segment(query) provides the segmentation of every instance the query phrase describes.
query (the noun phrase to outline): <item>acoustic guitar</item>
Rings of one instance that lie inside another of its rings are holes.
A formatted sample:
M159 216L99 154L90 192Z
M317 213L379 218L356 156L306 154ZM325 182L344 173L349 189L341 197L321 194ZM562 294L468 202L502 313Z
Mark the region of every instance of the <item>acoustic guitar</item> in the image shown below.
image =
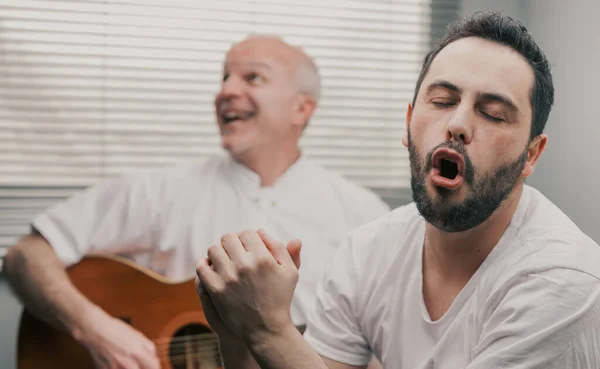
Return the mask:
M179 283L172 282L152 271L143 268L126 259L112 256L90 256L67 270L68 275L76 287L89 299L111 315L120 319L129 324L154 342L161 362L161 369L213 369L222 367L216 335L212 332L204 316L199 298L196 293L193 278ZM17 369L65 368L94 369L94 364L87 350L68 335L55 329L24 310L21 318L18 337Z

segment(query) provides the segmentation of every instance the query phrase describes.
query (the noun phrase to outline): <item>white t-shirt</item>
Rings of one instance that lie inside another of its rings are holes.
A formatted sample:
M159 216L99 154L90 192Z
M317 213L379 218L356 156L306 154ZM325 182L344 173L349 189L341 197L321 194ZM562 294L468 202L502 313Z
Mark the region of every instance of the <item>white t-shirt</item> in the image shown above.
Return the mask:
M122 255L175 281L194 277L196 261L205 256L210 246L219 243L222 234L244 230L263 228L277 239L286 242L294 238L301 238L303 242L301 257L303 263L298 286L292 306L292 318L296 324L305 324L307 311L312 301L317 283L335 251L351 230L388 212L389 208L377 195L304 158L298 160L270 187L261 188L259 175L228 157L215 157L198 163L178 165L172 168L140 171L106 181L91 187L52 207L34 219L33 225L50 243L61 261L67 266L75 263L88 253L105 253Z
M499 242L456 298L444 316L435 322L430 319L422 297L422 257L425 223L414 204L403 206L375 221L358 228L335 256L335 262L319 285L305 337L321 355L351 365L366 365L372 353L380 359L386 369L497 369L501 368L522 369L600 369L600 247L577 228L561 211L535 189L525 185L518 207L509 227Z

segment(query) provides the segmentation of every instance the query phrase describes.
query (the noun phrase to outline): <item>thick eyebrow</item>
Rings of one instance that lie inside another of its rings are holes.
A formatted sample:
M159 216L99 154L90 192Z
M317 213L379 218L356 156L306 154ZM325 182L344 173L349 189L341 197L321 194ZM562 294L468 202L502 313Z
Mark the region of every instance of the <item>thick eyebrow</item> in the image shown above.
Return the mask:
M515 103L509 98L503 95L492 93L479 93L478 96L478 100L482 100L493 101L499 102L507 107L511 110L518 113L520 111L519 110Z
M459 87L448 81L444 80L439 80L432 82L427 88L427 93L429 93L434 90L438 88L442 88L448 90L459 93L459 94L462 93L462 89Z

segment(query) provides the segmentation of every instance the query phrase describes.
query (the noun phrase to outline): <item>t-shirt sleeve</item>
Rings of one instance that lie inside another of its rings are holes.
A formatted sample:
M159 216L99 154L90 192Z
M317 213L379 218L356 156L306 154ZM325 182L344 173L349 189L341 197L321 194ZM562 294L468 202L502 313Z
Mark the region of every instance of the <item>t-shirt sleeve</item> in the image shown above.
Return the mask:
M466 369L497 369L501 368L522 369L583 369L600 368L600 281L594 276L572 269L553 269L521 276L502 292L494 295L482 322L483 331L477 346L472 350L473 359Z
M373 197L368 198L362 205L362 213L361 211L363 217L361 225L372 221L377 219L390 212L391 209L389 205L380 198L377 194L373 194Z
M74 264L88 253L106 253L113 254L139 252L149 249L153 244L159 216L162 183L160 175L154 171L147 171L113 178L92 186L51 207L34 218L31 226L47 239L61 261L67 266Z
M317 287L315 300L308 319L307 328L304 337L320 355L345 364L361 366L369 363L372 355L368 343L362 334L355 311L358 278L355 266L355 258L352 252L351 239L338 249L330 268L325 273L324 277Z

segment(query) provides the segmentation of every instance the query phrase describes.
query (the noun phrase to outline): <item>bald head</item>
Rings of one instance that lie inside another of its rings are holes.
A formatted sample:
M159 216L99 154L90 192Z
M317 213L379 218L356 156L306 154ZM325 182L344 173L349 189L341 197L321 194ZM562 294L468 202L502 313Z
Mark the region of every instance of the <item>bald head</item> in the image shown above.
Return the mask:
M243 40L233 45L230 52L236 49L259 46L270 51L287 66L292 74L297 86L298 91L306 94L310 96L318 103L321 92L321 83L318 69L312 58L304 52L301 48L290 45L278 37L262 35L251 35Z

